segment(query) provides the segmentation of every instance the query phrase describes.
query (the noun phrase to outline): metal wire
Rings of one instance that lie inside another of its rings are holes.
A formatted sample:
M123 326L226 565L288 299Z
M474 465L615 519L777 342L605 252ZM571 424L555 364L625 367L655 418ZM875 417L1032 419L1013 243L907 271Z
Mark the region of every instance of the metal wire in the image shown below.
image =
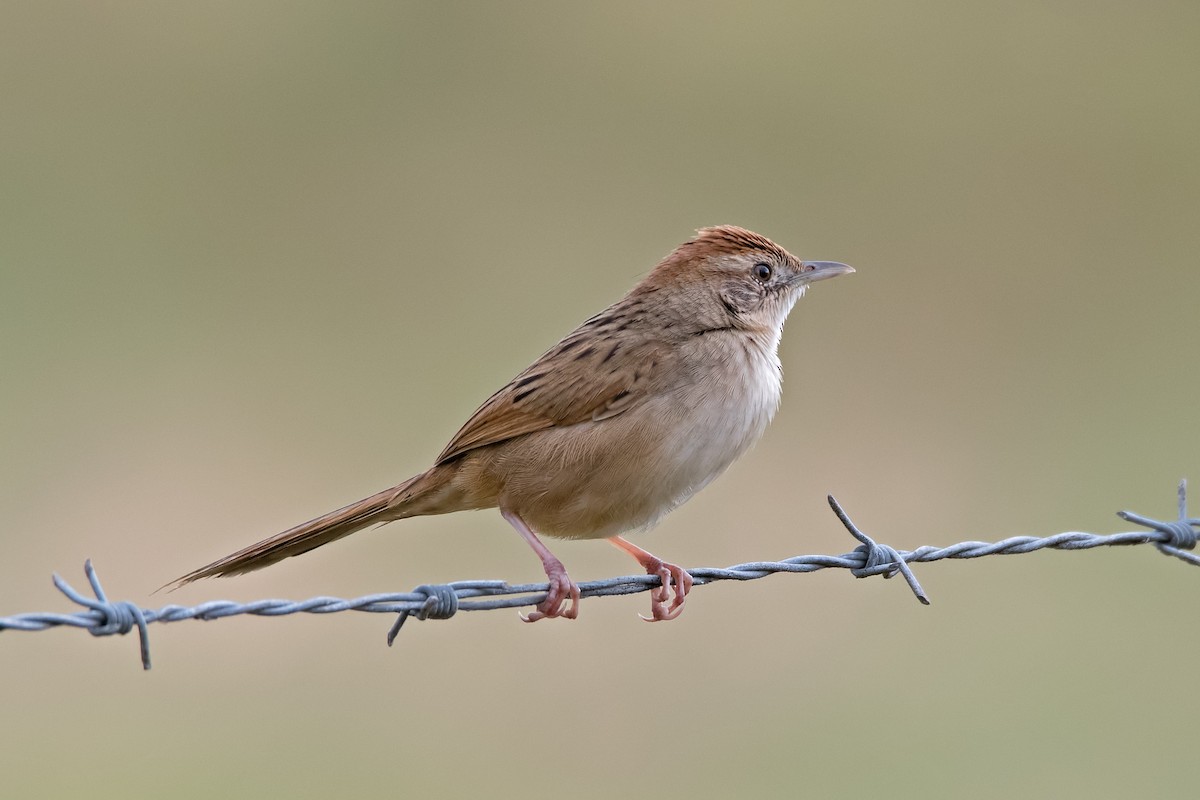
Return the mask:
M168 605L158 609L142 608L128 601L109 602L89 559L84 570L96 598L84 596L57 575L52 576L56 588L84 609L73 613L30 613L0 618L0 630L38 631L60 626L83 628L94 636L125 634L138 629L143 668L150 669L148 624L192 619L211 620L244 614L273 617L299 613L324 614L351 611L399 614L386 639L390 646L409 616L419 619L446 619L461 611L480 611L536 605L545 598L549 586L544 583L511 585L501 580L478 580L419 586L410 592L369 595L353 599L316 597L301 601L270 599L246 603L218 600L191 607ZM858 529L831 495L827 500L843 524L861 544L852 551L841 555L802 555L779 561L751 562L724 568L697 568L688 570L697 586L724 580L750 581L776 573L804 573L833 568L846 569L859 578L882 574L886 579L901 573L919 602L930 603L909 565L913 563L1028 553L1047 548L1072 551L1111 546L1154 544L1161 552L1200 567L1200 557L1192 552L1200 536L1200 518L1187 517L1185 480L1178 489L1178 518L1165 522L1126 511L1118 512L1119 517L1148 530L1104 535L1070 531L1047 537L1017 536L994 542L966 541L943 548L924 546L908 552L879 544ZM579 583L581 598L640 593L661 586L657 575L635 575Z

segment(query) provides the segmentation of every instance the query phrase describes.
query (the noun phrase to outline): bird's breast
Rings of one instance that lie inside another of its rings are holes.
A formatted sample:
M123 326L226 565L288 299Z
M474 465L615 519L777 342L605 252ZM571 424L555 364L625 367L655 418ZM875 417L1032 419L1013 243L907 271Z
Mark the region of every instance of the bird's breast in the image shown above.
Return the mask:
M674 427L676 434L671 442L664 442L666 457L676 475L671 485L681 494L675 505L685 500L720 474L760 438L778 408L781 396L781 368L772 341L764 342L745 334L729 332L718 334L722 340L706 343L705 352L697 355L694 379L681 386L677 398L678 415Z
M740 333L722 331L681 351L674 367L680 371L645 401L613 417L534 432L469 454L464 462L464 475L477 475L481 484L495 486L494 499L473 506L497 504L517 512L539 533L565 538L603 538L651 525L716 478L761 436L779 405L781 386L779 363L773 348Z

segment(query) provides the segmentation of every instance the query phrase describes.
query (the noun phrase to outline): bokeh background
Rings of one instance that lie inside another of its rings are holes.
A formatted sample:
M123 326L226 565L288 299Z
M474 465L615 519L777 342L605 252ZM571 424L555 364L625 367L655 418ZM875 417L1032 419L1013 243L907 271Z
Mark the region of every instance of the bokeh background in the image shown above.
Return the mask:
M147 605L400 591L421 583L472 578L539 579L538 562L494 512L414 520L355 537L259 574L152 596L154 588L201 563L421 471L479 402L576 324L615 299L696 226L735 222L771 236L802 257L849 261L858 274L813 288L784 332L784 405L763 443L708 489L638 542L690 567L852 549L823 498L833 491L865 530L898 548L1061 531L1128 531L1116 509L1171 517L1179 478L1200 478L1195 315L1200 288L1200 8L1193 3L834 3L9 3L0 16L0 614L69 608L48 580L57 571L83 587L82 560L93 557L111 596ZM140 671L135 642L68 631L0 635L0 773L10 797L127 797L618 796L1189 796L1198 701L1182 677L1200 654L1190 614L1200 596L1200 573L1149 548L933 564L917 568L934 605L921 608L900 584L830 572L700 588L676 623L644 626L645 596L585 602L579 622L523 625L511 611L409 625L391 651L382 644L390 619L373 615L191 622L151 629L155 670ZM631 562L600 542L556 544L577 580L630 573Z

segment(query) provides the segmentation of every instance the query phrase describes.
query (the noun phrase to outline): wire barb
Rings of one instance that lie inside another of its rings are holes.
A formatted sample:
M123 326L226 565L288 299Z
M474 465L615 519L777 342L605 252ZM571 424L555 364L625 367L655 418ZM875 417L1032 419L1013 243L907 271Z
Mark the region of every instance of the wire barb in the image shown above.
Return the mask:
M855 539L862 543L853 552L863 552L865 562L861 568L851 569L851 574L857 578L864 578L881 573L886 580L894 577L898 572L902 574L918 601L924 605L930 605L930 601L907 562L904 554L888 545L881 545L857 528L833 495L827 495L827 501L839 519Z
M424 595L426 599L419 609L415 611L405 610L400 612L398 618L389 632L386 639L387 644L390 648L409 615L414 615L420 620L431 619L448 619L458 612L458 596L453 585L447 584L440 584L434 585L424 584L415 588L411 594Z
M85 574L95 594L95 600L83 596L55 573L52 577L55 586L71 600L91 610L93 624L83 626L95 637L129 633L136 625L139 634L141 659L144 671L151 668L146 612L131 601L110 602L102 588L91 560L87 559L85 563ZM0 631L5 626L0 623ZM82 618L86 614L77 614Z
M1187 517L1186 479L1180 481L1178 489L1178 519L1170 521L1159 521L1127 511L1118 511L1118 517L1158 532L1167 538L1156 542L1156 547L1164 554L1171 555L1194 565L1200 566L1200 556L1190 552L1195 548L1200 537L1200 519Z
M121 635L138 630L143 669L151 668L147 625L156 622L173 622L188 619L214 620L243 614L272 617L298 613L324 614L351 611L399 614L386 639L390 646L410 615L420 619L447 619L460 611L480 611L536 605L549 589L546 583L513 585L499 580L480 580L421 585L409 593L372 594L354 599L315 597L300 601L270 599L241 604L220 599L192 607L173 605L148 610L128 601L109 602L89 559L84 569L96 599L84 596L55 574L54 585L82 609L71 614L35 613L0 618L0 630L38 631L60 626L84 628L94 636ZM804 573L833 568L847 569L855 577L902 574L920 603L930 603L910 567L910 563L1028 553L1043 549L1075 551L1110 546L1153 544L1163 553L1200 567L1200 557L1191 552L1200 540L1200 519L1187 517L1186 482L1180 482L1177 520L1161 521L1126 511L1117 512L1121 518L1148 529L1107 535L1070 531L1046 537L1018 536L995 542L966 541L943 548L924 546L908 552L879 544L857 528L833 496L827 498L836 516L860 544L853 551L840 555L800 555L780 561L752 562L724 568L697 568L688 570L698 586L722 580L750 581L777 573ZM633 594L659 587L659 576L642 574L579 583L581 598Z

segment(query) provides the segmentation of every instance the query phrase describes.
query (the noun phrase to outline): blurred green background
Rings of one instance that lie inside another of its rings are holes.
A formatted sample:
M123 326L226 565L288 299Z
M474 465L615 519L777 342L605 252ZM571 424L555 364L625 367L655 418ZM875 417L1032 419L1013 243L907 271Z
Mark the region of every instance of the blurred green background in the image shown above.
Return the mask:
M686 566L719 565L852 548L823 499L834 492L866 531L899 548L1071 530L1128 531L1116 509L1170 517L1179 477L1200 478L1195 315L1200 288L1200 7L1193 3L209 3L5 3L0 20L0 614L69 608L48 581L55 570L82 587L82 559L93 557L111 597L152 604L371 593L466 578L540 579L537 560L494 512L405 521L248 576L151 596L152 589L199 564L423 470L477 403L579 322L614 300L697 226L735 222L770 236L802 257L849 261L859 274L814 288L788 323L781 354L787 377L782 409L764 441L725 476L638 542ZM523 625L511 611L409 625L392 651L382 645L390 619L373 615L189 622L151 629L155 670L139 670L135 642L64 631L0 636L0 770L8 797L374 797L428 792L503 797L794 796L1191 797L1196 693L1170 685L1200 654L1189 616L1200 595L1200 572L1142 548L923 565L917 571L935 604L921 608L900 584L830 572L700 588L676 623L644 626L645 596L585 602L578 622ZM554 546L578 581L631 572L631 561L598 542Z

